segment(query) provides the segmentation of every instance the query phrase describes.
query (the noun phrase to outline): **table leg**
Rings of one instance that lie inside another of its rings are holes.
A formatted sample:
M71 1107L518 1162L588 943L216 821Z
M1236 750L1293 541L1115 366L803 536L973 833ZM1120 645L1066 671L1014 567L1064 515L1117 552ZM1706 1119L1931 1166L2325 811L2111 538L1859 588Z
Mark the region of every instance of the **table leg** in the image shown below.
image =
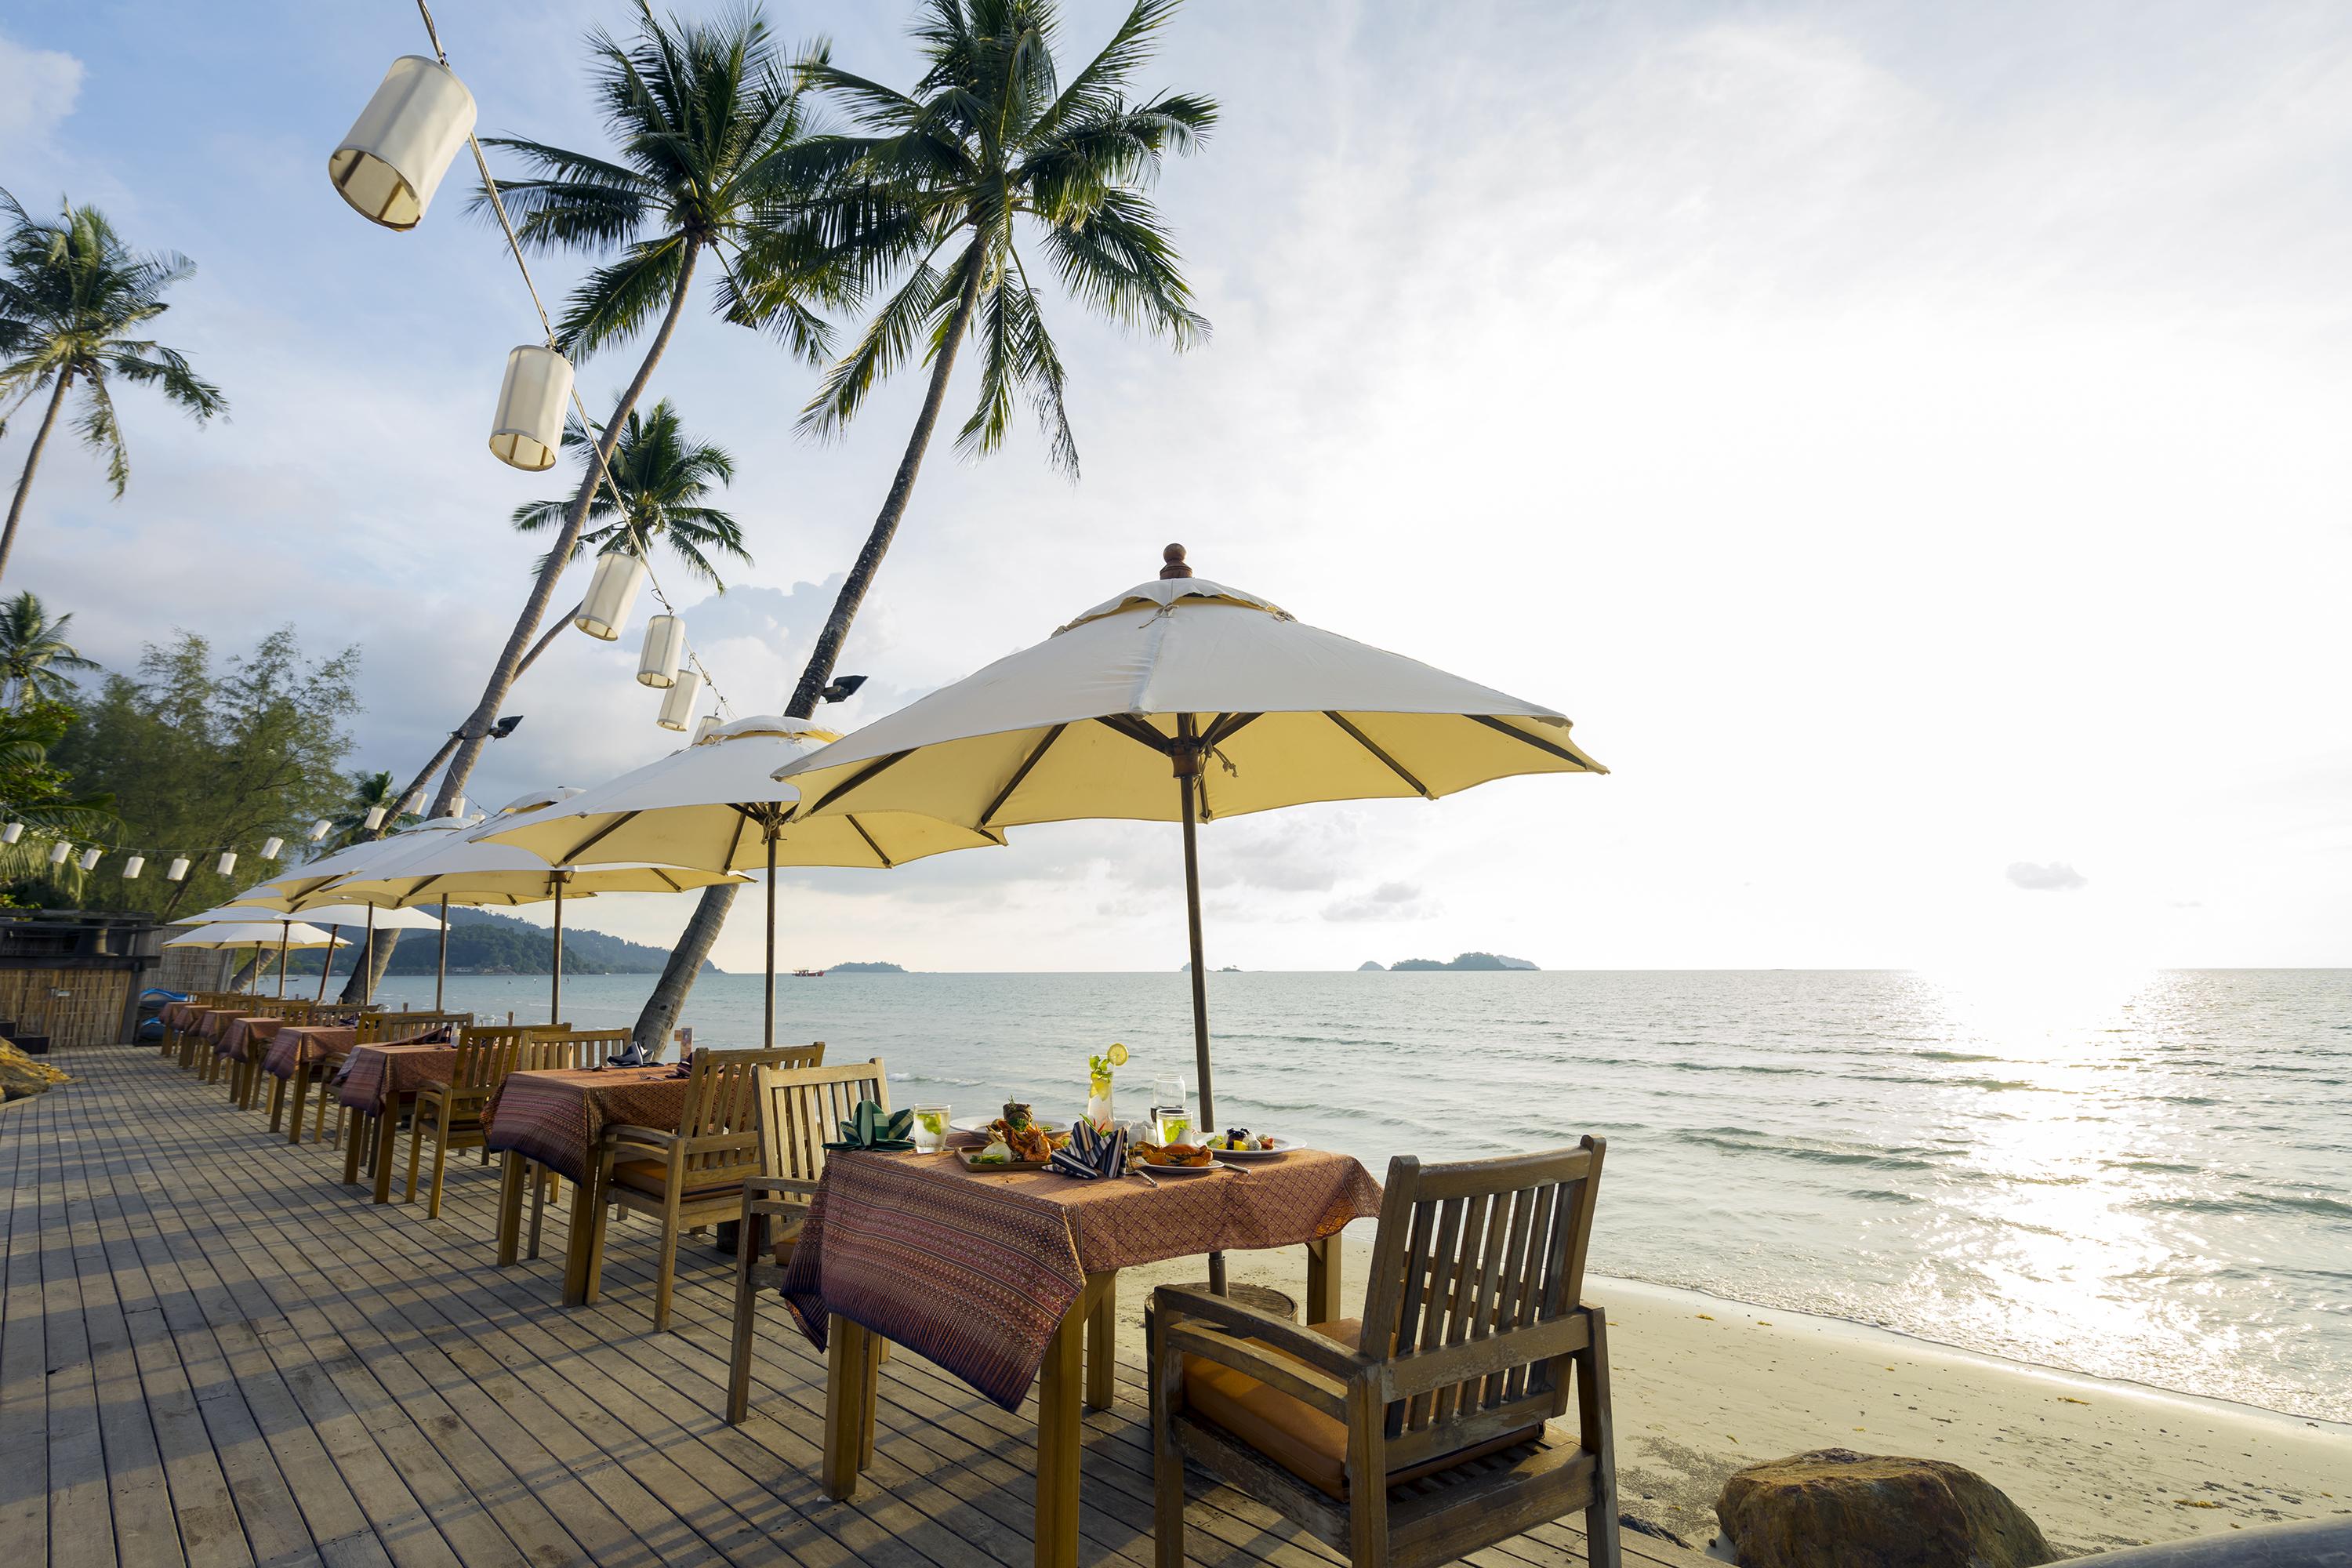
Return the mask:
M860 1472L871 1460L878 1368L874 1353L877 1340L867 1330L837 1314L829 1316L827 1331L828 1363L822 1471L823 1485L828 1498L840 1501L855 1496Z
M1086 1287L1053 1334L1042 1366L1038 1397L1037 1468L1034 1528L1034 1559L1036 1568L1076 1568L1080 1470L1082 1352L1085 1326L1098 1300L1115 1280L1115 1273L1088 1275Z
M388 1094L375 1121L373 1174L373 1203L379 1205L389 1204L391 1181L398 1142L397 1133L400 1102L398 1094Z
M1343 1235L1337 1233L1307 1243L1307 1299L1304 1304L1304 1321L1308 1324L1341 1321L1346 1316L1343 1302L1342 1271Z
M282 1131L286 1097L286 1080L271 1076L268 1105L270 1114L269 1130L273 1135Z
M501 1152L500 1188L498 1211L497 1263L499 1267L510 1266L518 1260L523 1192L526 1177L526 1167L523 1156L516 1151L509 1150Z
M289 1142L298 1145L301 1142L305 1107L310 1085L310 1074L308 1061L298 1061L293 1070L291 1081L291 1101L292 1109Z
M565 1277L562 1301L567 1306L588 1304L593 1261L599 1242L597 1204L599 1184L593 1179L573 1182L565 1260Z
M1116 1369L1117 1295L1115 1272L1105 1275L1102 1289L1086 1321L1086 1360L1084 1402L1089 1410L1108 1410L1112 1406Z
M355 1110L352 1115L344 1143L344 1165L342 1183L346 1185L357 1185L360 1180L360 1165L364 1135L372 1119ZM326 1087L322 1082L320 1105L322 1117Z

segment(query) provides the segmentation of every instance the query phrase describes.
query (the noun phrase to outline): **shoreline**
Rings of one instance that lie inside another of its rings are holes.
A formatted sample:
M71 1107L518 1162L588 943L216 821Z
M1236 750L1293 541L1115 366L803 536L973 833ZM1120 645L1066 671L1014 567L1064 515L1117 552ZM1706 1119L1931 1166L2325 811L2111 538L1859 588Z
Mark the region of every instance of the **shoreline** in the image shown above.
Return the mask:
M2352 1515L2352 1426L1971 1352L1864 1323L1745 1303L1671 1286L1591 1275L1586 1297L1607 1309L1622 1510L1704 1552L1718 1538L1712 1506L1725 1479L1737 1468L1808 1449L1836 1447L1954 1461L1985 1477L2032 1516L2056 1550L2071 1554L2293 1521ZM1121 1340L1141 1354L1140 1319L1152 1284L1199 1279L1198 1258L1124 1272L1118 1310ZM1229 1253L1233 1279L1300 1295L1304 1268L1296 1253ZM1350 1236L1344 1246L1346 1298L1360 1300L1369 1263L1370 1241Z

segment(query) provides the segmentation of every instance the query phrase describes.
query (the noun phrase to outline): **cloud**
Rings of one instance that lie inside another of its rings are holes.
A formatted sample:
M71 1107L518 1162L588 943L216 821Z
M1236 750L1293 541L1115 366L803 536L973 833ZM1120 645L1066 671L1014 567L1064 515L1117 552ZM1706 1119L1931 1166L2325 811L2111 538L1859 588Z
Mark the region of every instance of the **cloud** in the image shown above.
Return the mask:
M0 37L0 161L18 160L47 142L52 131L72 112L86 72L82 62L69 54L28 47Z
M2007 868L2006 876L2011 883L2021 889L2032 891L2074 891L2087 885L2087 879L2072 866L2063 862L2036 863L2021 861L2012 863Z
M1423 919L1435 912L1434 907L1425 900L1423 889L1413 884L1392 881L1381 884L1367 892L1339 899L1326 906L1321 912L1326 920L1339 921L1389 921Z

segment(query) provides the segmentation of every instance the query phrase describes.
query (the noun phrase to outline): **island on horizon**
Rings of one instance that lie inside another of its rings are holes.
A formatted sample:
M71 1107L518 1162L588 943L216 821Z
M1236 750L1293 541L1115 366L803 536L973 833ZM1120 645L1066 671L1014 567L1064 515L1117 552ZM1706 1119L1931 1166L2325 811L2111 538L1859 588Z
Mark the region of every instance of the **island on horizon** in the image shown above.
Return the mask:
M1449 961L1418 958L1405 959L1385 967L1393 972L1450 971L1456 972L1538 971L1540 966L1526 960L1484 952L1465 952ZM1380 971L1384 967L1375 961L1369 961L1360 966L1359 973Z
M887 961L841 962L831 966L827 973L874 973L904 974L909 972L901 966Z

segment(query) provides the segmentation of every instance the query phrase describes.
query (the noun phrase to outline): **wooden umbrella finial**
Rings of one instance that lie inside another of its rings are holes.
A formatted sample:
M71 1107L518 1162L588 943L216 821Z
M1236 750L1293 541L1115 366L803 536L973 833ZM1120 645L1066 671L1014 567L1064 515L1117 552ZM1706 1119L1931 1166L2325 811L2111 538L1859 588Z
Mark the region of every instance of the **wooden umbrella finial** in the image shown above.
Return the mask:
M1164 564L1159 574L1160 580L1188 578L1194 574L1185 561L1186 549L1181 543L1170 543L1163 551Z

